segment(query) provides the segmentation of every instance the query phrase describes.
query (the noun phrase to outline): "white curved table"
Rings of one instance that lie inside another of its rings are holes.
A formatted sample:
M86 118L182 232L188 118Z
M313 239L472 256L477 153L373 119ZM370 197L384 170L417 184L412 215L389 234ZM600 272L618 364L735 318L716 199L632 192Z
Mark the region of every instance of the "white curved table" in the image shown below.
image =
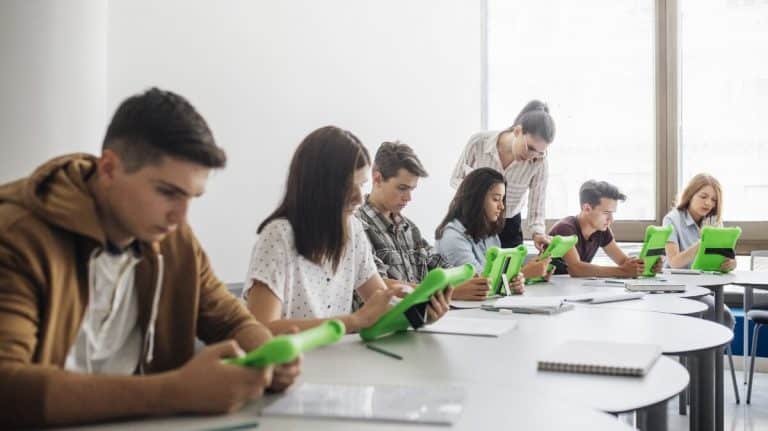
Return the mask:
M620 290L623 288L609 285L601 286L592 285L602 280L600 279L582 278L577 278L566 275L557 275L551 277L548 282L530 285L526 286L526 292L535 292L538 290L547 290L547 288L558 288L563 289L570 294L575 294L581 292L598 291L604 289L615 289ZM691 282L691 279L680 279L669 277L667 273L659 277L669 280L679 282L686 285L686 290L683 292L673 292L652 294L664 297L676 297L693 299L705 296L711 294L711 290Z
M707 305L702 302L690 299L671 296L649 294L638 300L614 302L601 304L583 304L579 306L584 307L609 308L653 312L698 317L707 309Z
M546 431L563 429L593 431L632 431L631 427L620 422L613 416L585 407L568 402L556 393L550 393L534 388L524 391L506 386L488 384L484 385L464 385L467 390L465 405L460 420L452 427L434 425L393 423L364 421L260 416L260 403L253 403L237 413L217 416L184 416L136 421L120 422L77 428L90 431L179 430L199 430L218 431L233 430L324 431L347 430L351 431L366 430L384 431L409 430L454 430L467 431L500 429L505 424L514 424L515 429L538 431ZM327 369L319 370L314 365L314 360L307 356L304 380L310 381L318 372L324 375L329 374ZM369 358L367 354L355 359L362 360ZM330 379L332 383L340 383L341 379ZM257 423L251 427L243 425Z
M477 310L451 311L452 315L518 320L518 328L499 338L475 337L419 333L398 334L375 342L378 346L402 355L404 359L400 361L366 349L357 335L350 335L336 345L314 351L305 358L302 380L315 383L396 384L452 383L467 387L468 394L465 411L455 429L484 429L508 423L520 429L562 429L619 430L627 428L614 420L589 409L597 408L607 412L620 412L638 409L648 418L647 429L663 429L666 425L666 401L684 389L689 379L687 371L676 361L662 356L645 378L633 378L542 372L536 371L536 360L565 340L574 338L660 344L666 354L698 353L703 357L698 370L703 376L713 363L712 350L728 342L733 334L721 325L689 317L612 308L578 307L574 310L558 315L508 315ZM353 421L315 420L291 418L256 417L258 406L251 407L235 415L216 417L182 417L107 425L134 429L138 427L189 428L211 429L255 420L267 429L404 429L403 424L384 424ZM696 415L702 414L700 424L713 414L708 399L700 398Z
M704 296L710 293L708 289L701 287L696 287L691 291L679 293L648 294L641 299L598 304L584 304L578 306L605 308L612 308L656 312L681 315L698 316L707 309L706 304L687 298ZM526 286L523 296L534 297L563 297L590 292L614 292L618 293L624 291L624 287L583 285L584 279L573 278L567 276L553 276L550 282ZM483 304L492 305L495 299L491 299L482 302L478 301L453 301L453 304L463 308L479 308ZM685 298L686 293L698 293ZM705 295L698 295L700 289Z
M517 333L538 340L538 348L556 345L570 339L579 339L659 344L666 355L683 355L695 358L695 362L692 391L691 414L692 421L705 429L713 429L715 421L716 374L715 365L716 356L732 338L732 332L720 324L700 319L683 316L618 309L578 307L571 311L552 316L519 314L505 315L479 310L463 310L455 313L462 313L467 316L478 317L489 314L493 315L497 318L515 318L518 322Z
M472 315L490 318L515 318L518 322L518 328L498 338L419 333L398 334L376 341L376 345L404 356L402 362L369 350L356 335L347 336L339 344L312 352L305 358L303 380L315 383L395 384L402 383L449 383L464 386L469 391L466 415L458 425L458 429L481 429L507 422L511 424L526 423L521 429L559 429L558 423L565 423L567 429L579 428L581 415L572 420L558 417L560 407L589 409L594 408L613 413L648 409L649 429L662 429L666 422L666 401L681 392L689 383L688 373L679 363L663 356L644 378L613 377L536 371L536 360L562 341L577 335L582 338L648 342L660 342L665 350L677 350L706 348L707 340L696 338L689 340L673 334L676 328L690 324L700 332L713 323L679 316L612 309L579 309L553 316L507 315L476 310L451 312L454 316ZM294 429L308 424L306 420L269 418L259 418L264 425L278 429ZM312 426L336 428L347 424L337 421L311 421ZM351 422L350 429L364 428L365 423ZM666 338L660 341L659 337L659 328L665 328ZM625 336L629 330L634 331L634 338ZM550 402L542 404L536 401L549 398ZM602 330L594 330L596 320Z
M699 297L709 294L709 290L698 286L694 286L682 293L670 293L648 294L641 299L591 305L585 304L585 306L605 308L615 308L666 313L670 314L689 315L697 316L708 308L705 304L687 298ZM624 287L584 285L588 280L580 278L573 278L566 275L552 276L549 282L526 286L524 296L546 297L574 295L587 292L624 292ZM704 295L699 294L703 291Z

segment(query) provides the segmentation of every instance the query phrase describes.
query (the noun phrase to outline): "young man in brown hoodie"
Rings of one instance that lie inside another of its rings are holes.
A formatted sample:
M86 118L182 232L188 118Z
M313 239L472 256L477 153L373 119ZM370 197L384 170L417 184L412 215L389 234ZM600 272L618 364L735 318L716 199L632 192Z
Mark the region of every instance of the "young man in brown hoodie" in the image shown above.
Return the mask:
M206 256L185 220L190 199L202 195L210 170L225 166L226 156L216 144L205 121L185 98L157 88L123 101L108 127L100 157L78 154L59 157L41 166L29 177L0 186L0 406L0 428L81 423L127 417L193 412L226 412L235 410L267 388L279 390L289 386L299 372L299 363L273 369L249 369L221 363L220 358L239 355L260 345L272 336L215 277ZM212 344L194 356L195 337Z

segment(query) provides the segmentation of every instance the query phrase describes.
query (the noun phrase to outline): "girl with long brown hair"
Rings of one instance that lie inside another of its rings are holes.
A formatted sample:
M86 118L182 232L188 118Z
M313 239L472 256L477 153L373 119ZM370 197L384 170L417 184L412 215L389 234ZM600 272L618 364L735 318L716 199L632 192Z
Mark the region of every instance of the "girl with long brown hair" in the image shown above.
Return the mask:
M348 332L356 332L373 324L388 309L394 296L402 294L402 287L387 287L377 271L370 243L359 221L353 214L362 201L361 188L367 181L370 170L370 158L368 152L357 137L348 131L329 125L316 130L307 136L295 151L289 170L284 198L278 207L259 227L259 236L253 249L244 296L253 315L275 332L285 332L293 328L308 329L330 318L343 320ZM450 290L438 293L431 299L428 309L428 317L432 322L448 311L450 295ZM352 312L353 294L355 290L365 303L358 311Z

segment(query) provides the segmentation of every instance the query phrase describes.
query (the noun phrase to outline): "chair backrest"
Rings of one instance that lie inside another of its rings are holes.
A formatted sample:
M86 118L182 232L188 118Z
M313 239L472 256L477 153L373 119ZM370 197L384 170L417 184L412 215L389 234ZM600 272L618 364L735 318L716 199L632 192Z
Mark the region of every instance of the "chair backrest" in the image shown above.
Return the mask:
M750 254L750 270L757 271L768 271L768 250L753 250Z
M238 283L227 283L226 285L228 289L235 297L240 298L242 294L244 283L240 282Z

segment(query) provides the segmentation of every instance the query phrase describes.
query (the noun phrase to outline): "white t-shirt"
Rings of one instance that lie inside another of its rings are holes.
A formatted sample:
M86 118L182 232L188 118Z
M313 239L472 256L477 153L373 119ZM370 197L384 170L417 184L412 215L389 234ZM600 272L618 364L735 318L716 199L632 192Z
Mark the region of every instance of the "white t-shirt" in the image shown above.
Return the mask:
M282 303L281 319L301 319L324 318L351 313L351 309L354 289L358 288L377 273L370 243L359 220L355 217L348 217L349 238L335 274L329 261L318 265L299 255L295 247L293 228L287 219L277 219L265 226L254 245L243 295L245 299L254 280L264 283Z
M65 369L72 371L100 374L113 374L128 375L133 374L139 361L142 343L142 336L138 323L138 298L134 286L135 265L141 260L129 251L116 255L102 251L90 259L89 266L89 279L90 299L75 344L71 347L65 362Z

